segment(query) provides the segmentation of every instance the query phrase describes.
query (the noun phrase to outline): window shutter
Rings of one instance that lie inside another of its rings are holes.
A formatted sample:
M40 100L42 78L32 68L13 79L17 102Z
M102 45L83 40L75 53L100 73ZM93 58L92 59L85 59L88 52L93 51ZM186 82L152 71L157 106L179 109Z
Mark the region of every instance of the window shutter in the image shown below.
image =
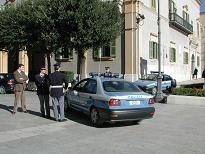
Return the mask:
M113 42L111 42L110 55L113 59L114 58L116 57L116 44L114 40Z
M94 48L93 51L93 59L95 59L99 58L99 49L98 48Z
M149 41L149 58L152 59L153 59L153 42L151 41Z
M170 48L169 53L170 59L169 57L171 63L172 61L172 48Z
M173 51L174 53L174 62L176 62L176 49L174 47Z
M157 60L159 56L159 52L158 43L156 43L156 58Z
M151 0L151 6L152 8L156 8L156 0Z
M184 52L184 64L188 64L188 53L186 52Z
M174 48L170 48L170 62L176 62L176 49Z
M158 55L158 50L157 43L155 42L153 42L153 51L154 49L153 55L153 59L157 59Z

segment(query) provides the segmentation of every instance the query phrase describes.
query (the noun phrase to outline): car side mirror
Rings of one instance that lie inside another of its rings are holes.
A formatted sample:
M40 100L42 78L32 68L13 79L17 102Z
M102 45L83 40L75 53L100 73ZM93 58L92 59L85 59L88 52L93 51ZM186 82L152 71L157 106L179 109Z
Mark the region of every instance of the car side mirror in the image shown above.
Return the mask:
M75 96L78 96L78 93L75 89L73 92Z

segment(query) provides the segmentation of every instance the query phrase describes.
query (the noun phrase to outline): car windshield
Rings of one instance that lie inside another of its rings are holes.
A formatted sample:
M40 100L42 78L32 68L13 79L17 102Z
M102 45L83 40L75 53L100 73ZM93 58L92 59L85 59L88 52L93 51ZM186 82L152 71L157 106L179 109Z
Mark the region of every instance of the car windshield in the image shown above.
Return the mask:
M156 81L157 79L157 74L150 74L144 79L147 80L151 80Z
M136 86L132 83L131 82L123 81L104 81L103 83L103 87L106 92L140 92L141 90Z

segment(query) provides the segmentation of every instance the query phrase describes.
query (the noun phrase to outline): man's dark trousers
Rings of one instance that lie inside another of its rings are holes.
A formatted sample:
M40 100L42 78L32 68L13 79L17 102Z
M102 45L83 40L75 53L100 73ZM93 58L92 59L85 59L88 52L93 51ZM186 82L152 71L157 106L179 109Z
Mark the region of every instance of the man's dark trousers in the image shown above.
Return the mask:
M45 108L46 110L46 114L49 118L50 117L50 113L49 100L49 95L38 95L38 96L40 103L40 110L43 116L45 116ZM45 107L44 109L44 105L45 103Z

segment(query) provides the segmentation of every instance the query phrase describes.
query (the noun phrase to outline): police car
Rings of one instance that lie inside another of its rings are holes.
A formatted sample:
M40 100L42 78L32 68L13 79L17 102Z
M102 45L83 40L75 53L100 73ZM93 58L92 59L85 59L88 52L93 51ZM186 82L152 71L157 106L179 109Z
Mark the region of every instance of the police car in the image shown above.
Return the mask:
M153 95L155 95L157 92L157 82L158 72L156 72L152 71L150 75L149 73L145 79L141 79L134 82L135 85L139 87L144 91ZM163 92L166 92L170 93L172 88L175 87L176 87L176 80L174 79L169 75L165 74L162 71L162 82L161 87Z
M149 94L144 92L136 86L131 82L126 81L122 79L116 78L101 77L93 75L92 78L87 78L82 80L78 83L71 89L67 92L66 96L65 105L68 109L71 108L82 112L90 116L91 121L93 125L98 126L102 125L104 122L121 121L133 121L138 122L144 119L151 118L153 117L155 110L154 105L153 107L154 101L153 96Z

